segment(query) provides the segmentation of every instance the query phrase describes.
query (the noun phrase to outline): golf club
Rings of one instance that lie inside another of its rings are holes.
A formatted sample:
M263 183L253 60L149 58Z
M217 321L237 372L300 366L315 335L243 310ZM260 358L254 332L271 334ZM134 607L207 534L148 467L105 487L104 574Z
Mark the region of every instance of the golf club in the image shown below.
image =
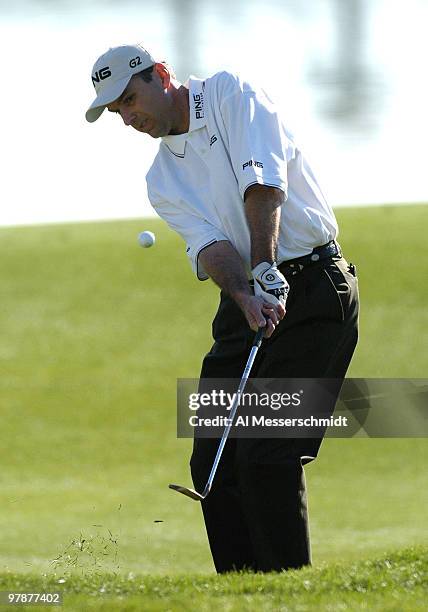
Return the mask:
M193 489L170 483L169 488L179 492L197 501L202 501L208 496L222 455L223 450L233 423L236 412L240 402L240 398L243 392L260 346L264 335L265 327L260 327L255 336L249 357L245 368L236 394L231 409L228 424L223 433L213 464L207 483L202 493L199 493Z

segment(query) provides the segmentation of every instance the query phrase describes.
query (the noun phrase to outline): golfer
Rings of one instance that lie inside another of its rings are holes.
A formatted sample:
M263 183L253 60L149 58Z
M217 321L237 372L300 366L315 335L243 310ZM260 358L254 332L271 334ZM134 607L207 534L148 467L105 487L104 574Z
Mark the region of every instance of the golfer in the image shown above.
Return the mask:
M204 79L190 77L186 84L179 84L168 65L155 59L141 44L111 48L95 62L91 78L97 94L85 117L92 123L106 110L118 114L126 126L160 140L159 150L147 176L148 195L155 210L184 240L193 271L201 281L210 278L221 288L219 309L213 323L214 345L204 359L200 379L241 377L257 327L266 326L265 338L251 376L270 378L344 378L357 342L358 312L358 293L355 267L344 260L337 239L338 225L301 147L268 93L234 74L224 71ZM201 504L216 571L222 572L234 570L277 571L311 564L304 464L316 457L322 439L257 439L229 439L211 493ZM195 490L203 490L218 446L218 439L196 439L190 464Z

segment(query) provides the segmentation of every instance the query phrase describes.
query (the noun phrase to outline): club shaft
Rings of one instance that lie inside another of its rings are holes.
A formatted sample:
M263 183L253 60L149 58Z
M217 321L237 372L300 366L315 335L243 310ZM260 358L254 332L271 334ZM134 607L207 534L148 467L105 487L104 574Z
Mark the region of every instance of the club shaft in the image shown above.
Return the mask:
M211 488L222 454L238 408L239 406L241 396L244 390L252 368L263 337L264 328L261 328L257 333L243 374L231 408L228 423L223 433L212 467L208 480L202 495L203 498L208 494Z

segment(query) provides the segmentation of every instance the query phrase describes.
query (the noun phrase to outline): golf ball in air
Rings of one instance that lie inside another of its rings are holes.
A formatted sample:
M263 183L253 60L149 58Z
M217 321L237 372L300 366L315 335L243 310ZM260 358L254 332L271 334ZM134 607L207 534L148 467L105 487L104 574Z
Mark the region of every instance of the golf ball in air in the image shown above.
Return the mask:
M155 241L155 236L153 232L149 231L144 231L139 234L138 239L139 245L145 248L148 248L154 245Z

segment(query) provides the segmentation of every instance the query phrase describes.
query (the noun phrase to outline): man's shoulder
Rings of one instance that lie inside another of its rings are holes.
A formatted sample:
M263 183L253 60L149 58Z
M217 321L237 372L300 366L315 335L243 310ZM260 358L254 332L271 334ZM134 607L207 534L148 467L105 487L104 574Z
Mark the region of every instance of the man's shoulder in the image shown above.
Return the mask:
M210 76L205 79L205 81L211 84L216 85L233 85L239 81L239 77L236 73L225 70L217 72Z
M205 79L205 88L207 92L213 96L216 96L219 101L223 101L229 97L249 92L254 92L260 89L260 85L254 82L253 78L241 73L232 72L227 70L222 70Z
M223 97L245 90L246 84L245 79L239 74L225 70L213 74L212 76L205 78L205 86L208 91L214 92Z

